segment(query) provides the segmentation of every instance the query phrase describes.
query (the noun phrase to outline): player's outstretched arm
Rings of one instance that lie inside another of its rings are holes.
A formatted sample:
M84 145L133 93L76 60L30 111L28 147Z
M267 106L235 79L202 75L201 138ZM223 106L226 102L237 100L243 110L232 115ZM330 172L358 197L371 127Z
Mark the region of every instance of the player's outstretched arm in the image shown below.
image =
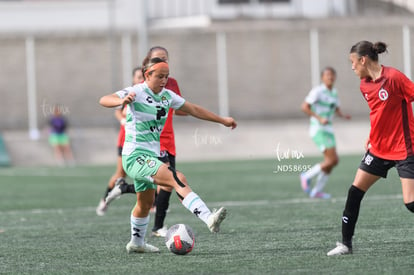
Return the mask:
M131 92L123 98L120 98L116 93L104 96L99 100L99 104L100 104L105 107L111 108L112 107L116 107L122 105L126 105L134 101L135 97L135 93L133 92Z
M235 120L231 117L222 117L217 115L198 105L186 101L182 107L179 110L183 111L197 118L204 120L215 122L222 124L227 127L231 127L233 129L237 127L237 124Z

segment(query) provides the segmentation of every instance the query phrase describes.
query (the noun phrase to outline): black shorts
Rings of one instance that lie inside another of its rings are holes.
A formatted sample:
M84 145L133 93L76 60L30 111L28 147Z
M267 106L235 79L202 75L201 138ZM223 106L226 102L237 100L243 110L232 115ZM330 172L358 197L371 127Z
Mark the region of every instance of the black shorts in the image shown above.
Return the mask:
M160 152L160 157L158 159L163 162L165 163L169 163L169 167L170 166L175 169L175 156L171 154L167 151L166 152L165 150Z
M123 147L122 146L118 146L117 148L118 154L118 156L122 157L122 153Z
M414 156L410 156L403 160L388 160L377 157L368 151L367 151L364 156L359 167L362 170L368 173L385 178L387 177L388 170L395 166L398 172L400 178L407 178L414 179Z

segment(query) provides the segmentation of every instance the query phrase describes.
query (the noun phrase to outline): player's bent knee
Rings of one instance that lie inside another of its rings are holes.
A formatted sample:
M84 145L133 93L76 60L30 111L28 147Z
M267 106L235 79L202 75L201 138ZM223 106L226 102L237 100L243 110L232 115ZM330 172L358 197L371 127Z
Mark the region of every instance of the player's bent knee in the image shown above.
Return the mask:
M176 182L180 187L185 188L186 186L186 179L184 175L180 172L178 172L173 168L171 166L167 168L172 172L173 176L173 177Z
M414 200L413 202L407 203L405 204L408 210L414 213Z

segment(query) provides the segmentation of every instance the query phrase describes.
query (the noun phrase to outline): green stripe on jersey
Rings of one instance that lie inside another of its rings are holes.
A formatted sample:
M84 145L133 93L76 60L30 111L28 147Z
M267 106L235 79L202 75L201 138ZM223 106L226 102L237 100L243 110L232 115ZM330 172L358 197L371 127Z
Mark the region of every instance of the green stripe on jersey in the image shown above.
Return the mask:
M164 89L158 94L154 94L148 87L146 83L142 83L134 86L126 88L115 93L121 98L125 98L129 93L134 92L136 96L134 100L131 104L128 104L125 131L125 142L123 148L123 155L130 155L133 151L138 150L141 152L151 152L151 156L159 156L160 146L159 142L161 133L168 116L168 112L170 108L178 108L184 104L185 100L168 89Z
M339 105L338 95L336 89L328 90L324 84L322 84L313 88L310 92L305 100L311 105L311 110L319 116L328 120L328 125L321 125L317 119L313 117L310 119L312 131L318 131L319 129L323 129L331 127L332 120Z
M336 103L330 102L318 101L317 103L320 107L324 107L331 108L333 104L334 104Z
M157 121L158 120L153 120L147 121L137 122L135 128L138 133L137 134L144 131L152 131L159 130L157 131L161 132L162 128L165 123L167 118L165 117L161 119Z
M159 110L163 107L155 108L154 107L154 106L149 105L145 103L138 103L134 102L133 104L134 108L135 111L144 113L156 116L158 111Z
M160 137L160 134L158 133L154 133L150 132L152 133L140 134L138 134L136 138L136 142L144 142L159 141Z

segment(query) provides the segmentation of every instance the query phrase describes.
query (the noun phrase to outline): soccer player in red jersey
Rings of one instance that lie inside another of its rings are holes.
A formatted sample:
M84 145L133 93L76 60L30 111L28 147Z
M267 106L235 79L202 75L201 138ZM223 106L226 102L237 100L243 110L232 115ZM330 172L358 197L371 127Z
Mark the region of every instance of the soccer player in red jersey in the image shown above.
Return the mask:
M385 178L389 169L396 166L402 185L403 200L409 211L414 212L414 154L413 150L414 138L414 118L411 103L414 99L414 83L403 74L395 68L383 66L378 62L378 55L388 50L386 44L382 42L373 43L366 41L362 41L352 46L349 57L352 64L352 69L361 80L360 88L363 96L367 102L370 109L371 130L366 145L367 152L362 160L352 185L349 190L342 219L342 242L337 244L335 248L328 252L328 256L348 254L352 253L352 239L357 221L361 202L368 189L381 177Z
M122 184L127 184L125 181L126 174L122 166L122 150L125 138L125 123L126 109L125 108L121 109L115 109L115 117L120 122L120 126L117 143L117 148L118 154L116 170L109 180L108 185L103 198L100 201L96 209L96 214L99 216L103 216L106 212L109 205L110 201L107 200L108 194L113 190L115 186ZM144 79L141 67L137 67L132 70L133 85L141 83ZM125 188L125 193L136 193L132 184Z

